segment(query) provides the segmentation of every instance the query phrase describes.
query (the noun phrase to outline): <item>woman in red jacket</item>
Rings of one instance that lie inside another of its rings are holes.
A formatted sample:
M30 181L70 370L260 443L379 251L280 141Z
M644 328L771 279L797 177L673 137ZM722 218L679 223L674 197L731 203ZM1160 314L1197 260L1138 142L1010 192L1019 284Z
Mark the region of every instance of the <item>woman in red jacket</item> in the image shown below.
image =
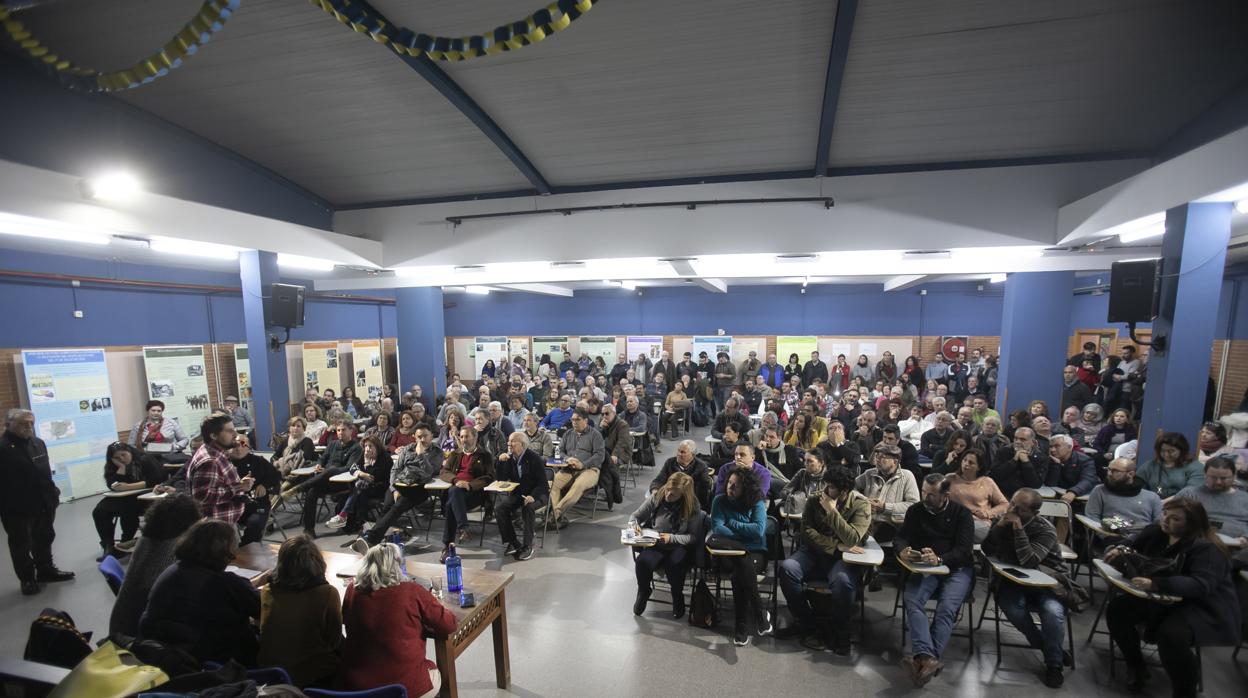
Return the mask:
M354 581L345 592L342 614L346 631L343 660L337 679L337 689L364 690L392 684L402 684L412 698L437 695L442 684L437 665L427 658L424 634L426 627L435 635L444 636L453 632L457 624L455 617L419 583L405 582L400 553L394 544L382 543L367 550Z

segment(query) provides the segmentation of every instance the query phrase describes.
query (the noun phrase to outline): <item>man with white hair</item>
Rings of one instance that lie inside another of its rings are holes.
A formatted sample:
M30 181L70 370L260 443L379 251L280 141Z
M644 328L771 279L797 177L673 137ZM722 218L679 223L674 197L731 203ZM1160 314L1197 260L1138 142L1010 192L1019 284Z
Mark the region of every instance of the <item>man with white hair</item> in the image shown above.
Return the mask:
M1092 459L1075 449L1073 441L1069 435L1058 434L1050 436L1048 449L1052 463L1048 468L1044 483L1051 487L1058 487L1066 490L1061 499L1071 504L1077 497L1089 494L1101 482Z
M932 426L935 426L935 420L937 415L946 410L947 398L939 395L930 396L931 412L923 418Z
M447 416L451 410L460 412L462 418L467 418L467 410L464 405L460 403L460 391L456 388L448 388L445 400L440 408L436 417L436 424L440 427L446 423Z
M533 546L536 512L538 508L545 506L548 495L545 472L545 459L533 451L529 450L530 440L524 432L518 430L508 437L507 450L498 457L495 468L497 481L518 483L516 487L507 493L499 495L494 508L500 535L505 545L504 554L512 554L517 561L529 560L533 555ZM522 520L522 541L517 538L513 517L518 512Z
M0 470L5 481L0 490L0 520L7 535L9 549L15 572L25 596L40 592L40 583L66 581L74 578L74 574L57 569L53 561L52 544L55 537L54 522L60 492L53 482L46 444L34 434L34 414L28 410L14 409L7 412L4 433L0 437Z
M678 442L676 455L668 459L650 484L649 491L653 492L663 486L673 473L680 472L693 478L695 494L703 511L709 513L711 504L713 486L707 463L699 458L696 453L696 443L689 438Z

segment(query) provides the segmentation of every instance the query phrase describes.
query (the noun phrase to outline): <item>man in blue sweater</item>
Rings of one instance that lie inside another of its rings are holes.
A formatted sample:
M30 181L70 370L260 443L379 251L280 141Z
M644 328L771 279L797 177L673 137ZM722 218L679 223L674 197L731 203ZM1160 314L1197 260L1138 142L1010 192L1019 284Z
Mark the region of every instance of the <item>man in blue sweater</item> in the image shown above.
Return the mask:
M556 431L561 428L568 422L572 415L571 398L570 394L564 394L559 397L557 407L551 409L542 420L539 425L542 428L551 431Z

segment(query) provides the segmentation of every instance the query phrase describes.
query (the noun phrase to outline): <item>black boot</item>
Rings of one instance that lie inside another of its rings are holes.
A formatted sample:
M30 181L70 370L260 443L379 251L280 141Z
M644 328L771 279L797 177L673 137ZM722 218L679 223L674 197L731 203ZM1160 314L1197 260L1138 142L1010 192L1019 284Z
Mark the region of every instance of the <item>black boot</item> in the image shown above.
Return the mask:
M652 587L639 587L633 609L635 615L640 616L644 614L647 604L652 592Z
M678 620L683 618L686 611L685 600L683 593L683 590L673 589L673 605L672 618Z

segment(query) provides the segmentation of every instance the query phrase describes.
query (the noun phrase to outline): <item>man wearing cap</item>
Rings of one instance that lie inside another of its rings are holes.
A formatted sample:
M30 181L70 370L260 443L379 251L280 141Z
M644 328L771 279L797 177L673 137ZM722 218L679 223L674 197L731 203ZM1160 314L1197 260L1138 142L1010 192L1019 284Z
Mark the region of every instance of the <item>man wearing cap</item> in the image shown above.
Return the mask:
M235 396L231 395L227 395L224 400L225 411L230 417L236 429L245 428L250 428L253 426L251 417L247 410L241 409L239 399Z
M891 541L908 508L920 500L919 491L914 475L900 466L902 452L896 444L882 442L872 451L871 460L873 467L868 469L855 479L855 489L870 500L872 516L872 533L878 541Z

